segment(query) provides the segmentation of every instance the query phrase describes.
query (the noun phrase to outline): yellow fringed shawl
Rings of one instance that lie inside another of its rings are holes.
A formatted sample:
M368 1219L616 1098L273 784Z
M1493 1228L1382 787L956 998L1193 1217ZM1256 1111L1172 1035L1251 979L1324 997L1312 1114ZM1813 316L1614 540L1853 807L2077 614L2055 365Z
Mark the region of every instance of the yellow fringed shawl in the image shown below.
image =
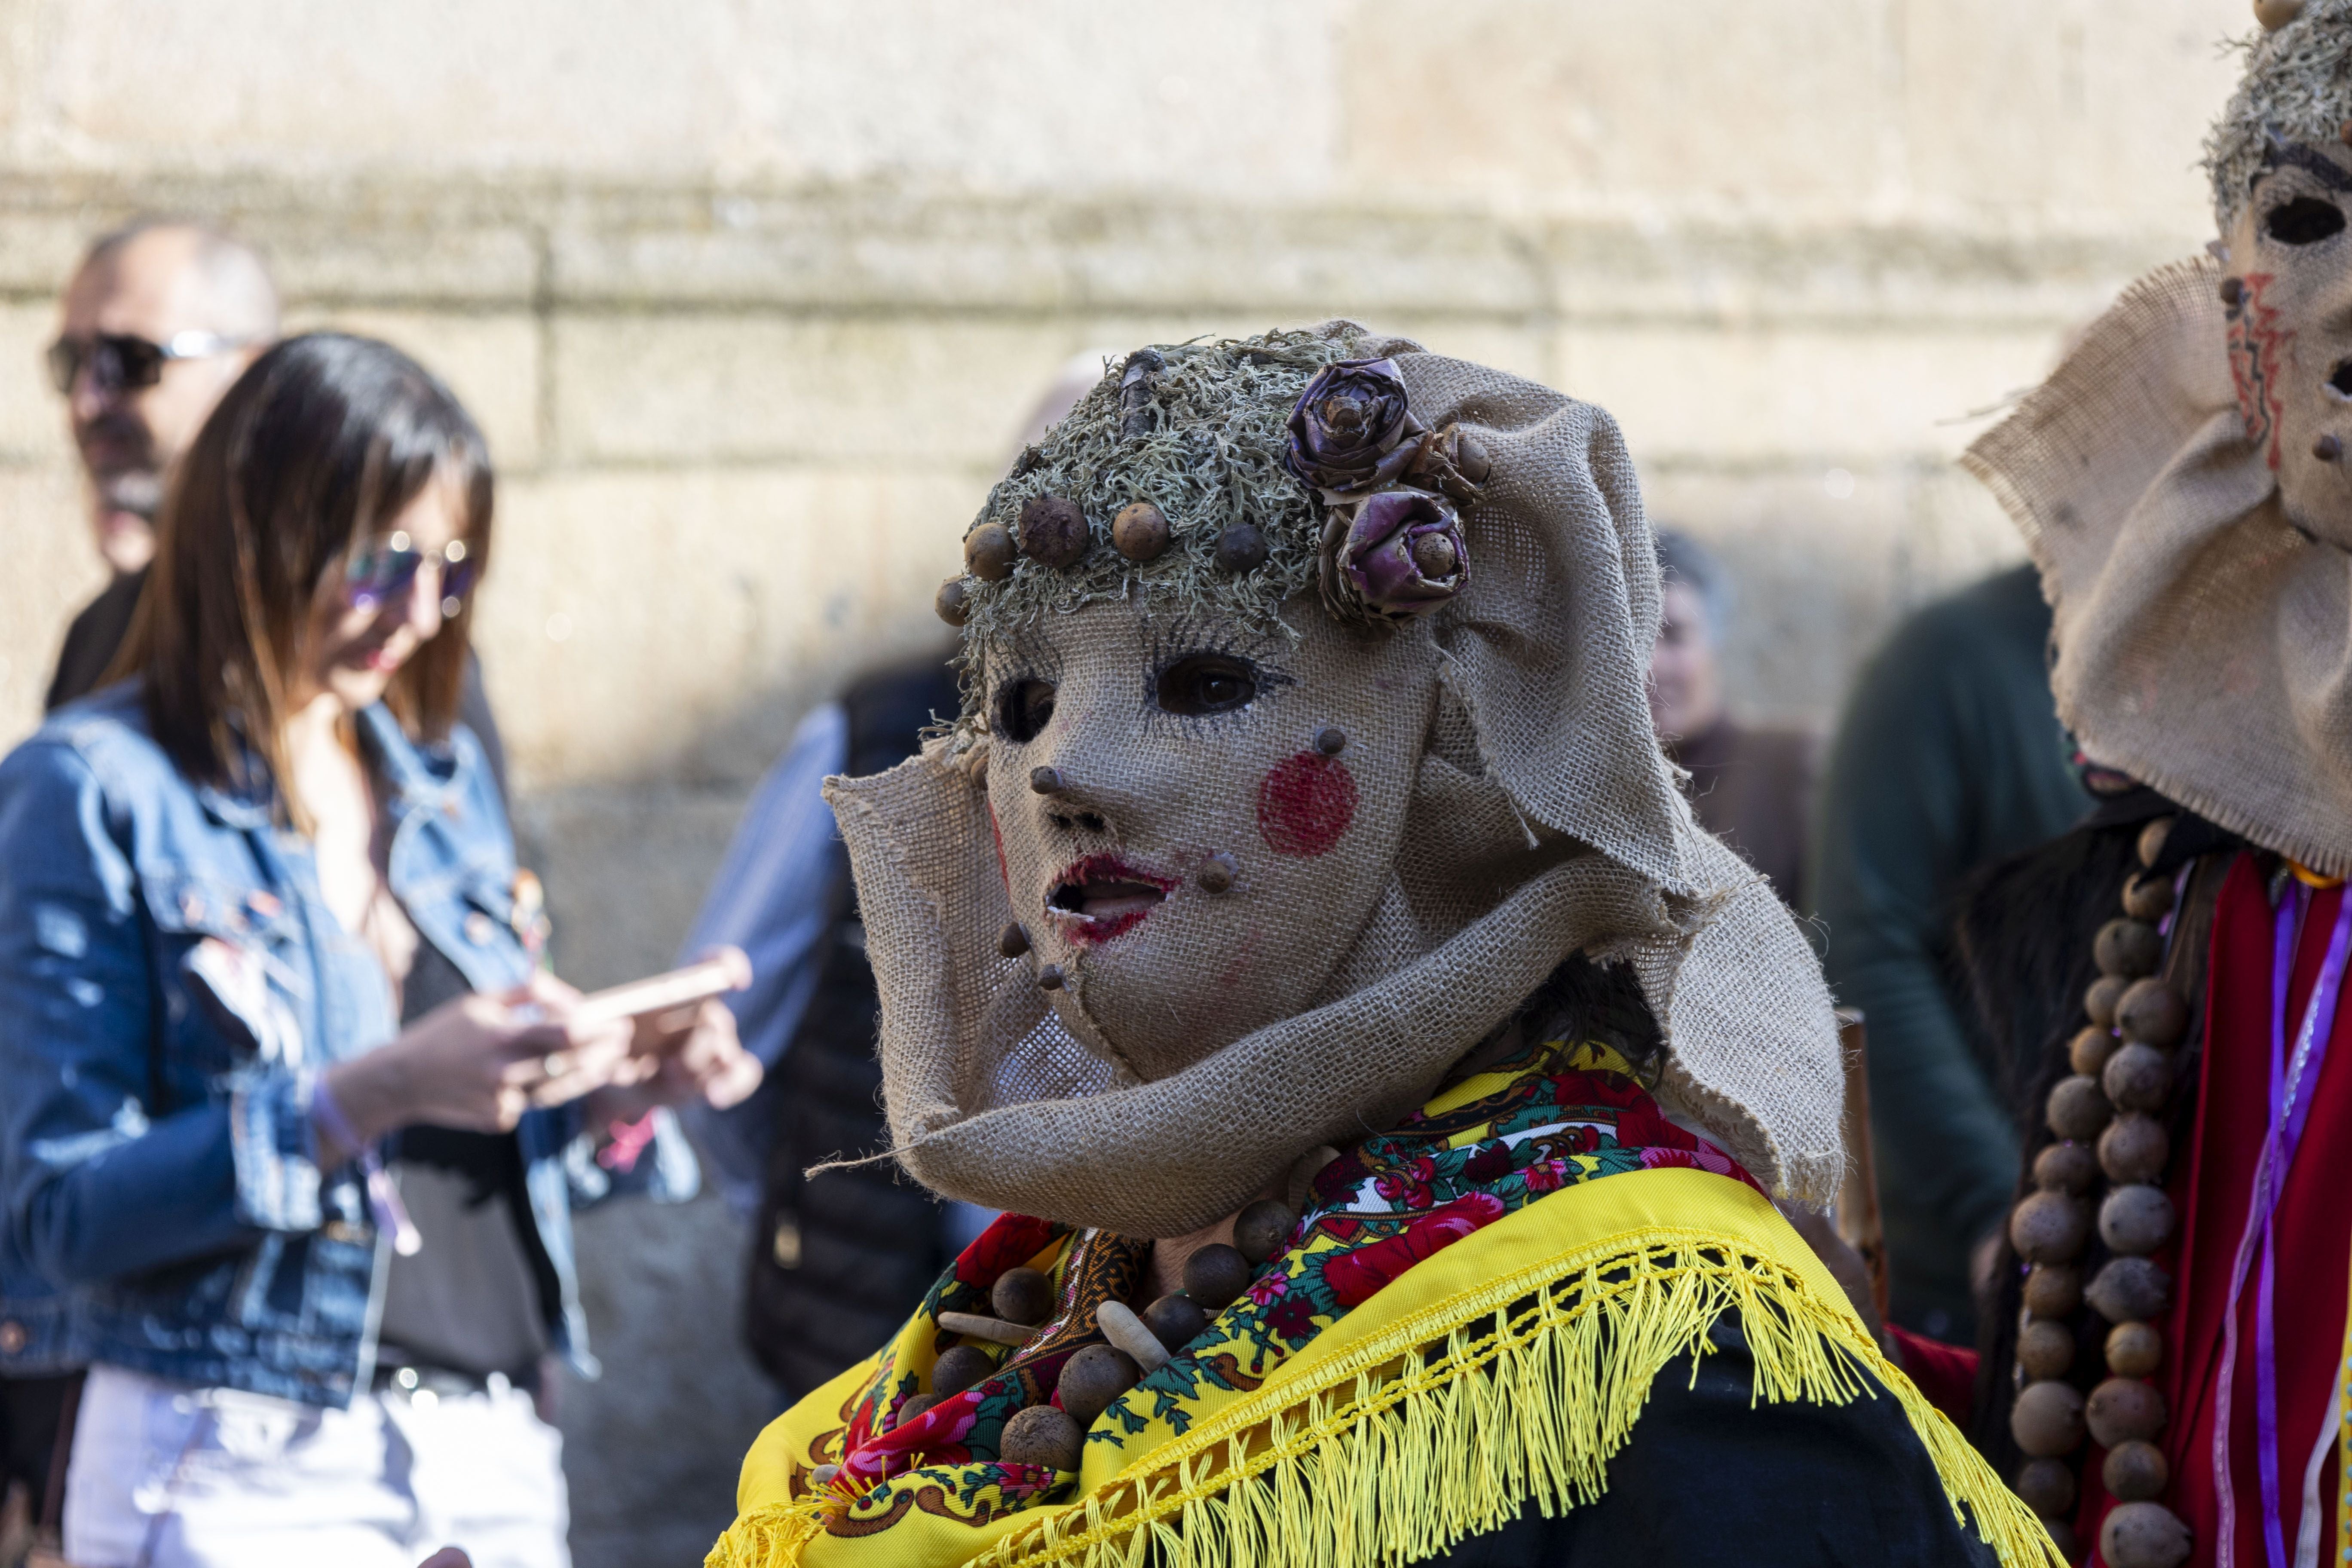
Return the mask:
M872 1377L871 1365L853 1369L772 1424L745 1458L737 1521L707 1558L707 1568L858 1568L866 1562L906 1567L1157 1564L1171 1568L1367 1568L1414 1561L1511 1521L1531 1500L1549 1517L1602 1494L1608 1460L1630 1440L1655 1377L1674 1361L1706 1354L1708 1328L1736 1309L1756 1366L1756 1399L1840 1404L1874 1394L1863 1372L1896 1397L1936 1467L1958 1519L1986 1540L2007 1568L2063 1564L2039 1521L1876 1347L1828 1271L1768 1201L1744 1184L1702 1170L1670 1168L1630 1172L1554 1192L1430 1257L1318 1335L1252 1389L1215 1392L1188 1405L1182 1431L1160 1418L1122 1442L1090 1442L1074 1500L1058 1505L969 1498L961 1507L901 1506L884 1539L826 1532L822 1521L846 1500L808 1481L811 1443L841 1426L840 1411ZM956 1479L941 1469L934 1500L943 1505Z

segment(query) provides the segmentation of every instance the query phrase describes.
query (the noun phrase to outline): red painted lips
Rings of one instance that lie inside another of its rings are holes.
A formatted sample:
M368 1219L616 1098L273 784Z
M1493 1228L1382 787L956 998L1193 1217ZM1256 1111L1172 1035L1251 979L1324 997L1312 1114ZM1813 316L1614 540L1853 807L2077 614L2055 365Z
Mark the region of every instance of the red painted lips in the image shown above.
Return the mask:
M1097 854L1085 858L1061 872L1046 900L1046 911L1069 939L1083 945L1105 942L1130 929L1161 903L1177 883L1132 865L1116 855Z

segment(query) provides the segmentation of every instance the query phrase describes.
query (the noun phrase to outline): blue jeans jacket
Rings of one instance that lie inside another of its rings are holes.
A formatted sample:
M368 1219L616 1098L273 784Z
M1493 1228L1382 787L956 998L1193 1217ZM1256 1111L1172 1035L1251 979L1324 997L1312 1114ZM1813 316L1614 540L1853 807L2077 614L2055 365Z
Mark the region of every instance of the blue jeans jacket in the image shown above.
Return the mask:
M270 799L189 782L151 737L135 682L63 708L0 764L0 1194L5 1194L9 1246L0 1249L1 1309L51 1353L194 1383L341 1406L370 1381L389 1241L373 1225L357 1167L321 1169L306 1109L320 1070L387 1043L399 1031L394 996L378 959L325 906L309 841L274 821ZM520 984L533 963L514 925L512 839L478 743L461 726L445 747L419 748L381 706L362 715L362 733L383 785L391 889L415 926L481 991ZM611 1191L573 1111L530 1112L518 1129L537 1235L562 1284L552 1339L583 1372L593 1373L577 1293L570 1209ZM698 1178L668 1118L632 1183L670 1201L690 1195Z

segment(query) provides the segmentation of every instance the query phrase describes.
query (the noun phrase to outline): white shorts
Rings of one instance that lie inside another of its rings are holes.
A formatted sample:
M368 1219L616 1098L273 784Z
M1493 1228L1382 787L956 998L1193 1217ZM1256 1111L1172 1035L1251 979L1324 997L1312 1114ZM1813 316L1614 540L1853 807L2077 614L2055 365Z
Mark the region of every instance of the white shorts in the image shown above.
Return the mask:
M80 1568L411 1568L443 1545L464 1547L477 1568L568 1568L568 1504L558 1432L540 1420L529 1394L497 1379L489 1390L456 1396L366 1393L342 1411L223 1389L201 1389L104 1365L90 1368L77 1419L66 1486L63 1528L66 1558Z

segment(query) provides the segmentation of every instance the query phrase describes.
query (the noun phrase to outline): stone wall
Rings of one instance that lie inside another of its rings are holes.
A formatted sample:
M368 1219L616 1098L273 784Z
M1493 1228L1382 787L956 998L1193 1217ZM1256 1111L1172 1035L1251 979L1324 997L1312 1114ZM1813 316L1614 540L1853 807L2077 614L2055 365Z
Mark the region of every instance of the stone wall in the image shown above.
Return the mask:
M551 886L566 972L590 984L651 969L671 955L748 788L803 708L860 662L934 637L928 599L1037 390L1075 352L1349 315L1528 374L1606 405L1624 423L1654 511L1716 541L1743 581L1731 665L1738 700L1758 716L1825 725L1853 665L1906 605L2017 552L2008 526L1948 459L2126 279L2202 243L2210 227L2196 146L2233 68L2219 40L2249 26L2240 0L1224 0L1112 8L1076 1L406 0L327 9L287 0L0 0L0 740L29 728L65 617L98 585L57 409L36 372L57 288L88 234L141 209L204 213L267 247L301 325L333 323L393 337L446 374L483 420L503 469L498 558L478 616L484 662L515 759L523 839ZM766 1398L733 1346L742 1237L708 1204L593 1216L584 1229L593 1310L614 1375L571 1402L579 1552L587 1566L688 1560L727 1514L734 1461Z

